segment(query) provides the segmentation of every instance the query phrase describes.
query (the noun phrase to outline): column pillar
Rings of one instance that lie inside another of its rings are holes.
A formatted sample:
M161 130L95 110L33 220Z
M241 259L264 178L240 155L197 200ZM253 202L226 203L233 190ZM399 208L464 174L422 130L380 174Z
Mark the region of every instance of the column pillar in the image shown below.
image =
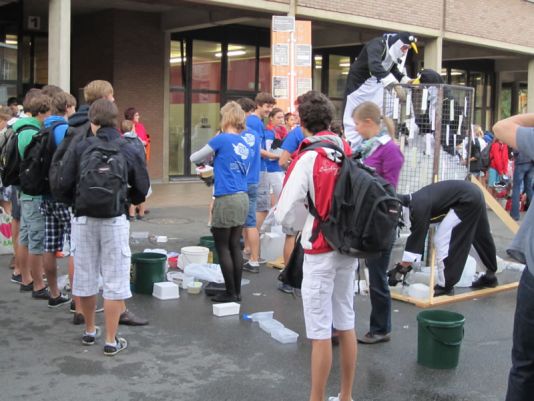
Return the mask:
M435 70L436 72L441 73L442 63L442 55L443 41L442 37L436 37L438 38L425 39L424 56L424 68L431 69Z
M530 113L534 113L534 59L529 60L528 69L528 92L527 107L527 111Z
M65 91L70 92L70 77L71 59L70 55L71 47L71 0L49 0L49 25L48 30L49 34L48 41L48 84L56 85L60 87Z

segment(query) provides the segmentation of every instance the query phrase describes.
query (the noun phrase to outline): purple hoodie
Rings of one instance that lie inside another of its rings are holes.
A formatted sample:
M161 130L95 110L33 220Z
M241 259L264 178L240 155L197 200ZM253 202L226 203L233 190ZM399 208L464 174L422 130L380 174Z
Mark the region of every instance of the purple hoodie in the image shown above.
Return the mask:
M364 161L365 165L372 167L376 170L376 173L397 188L400 172L404 162L404 158L397 144L392 139L386 143L381 145L369 156Z

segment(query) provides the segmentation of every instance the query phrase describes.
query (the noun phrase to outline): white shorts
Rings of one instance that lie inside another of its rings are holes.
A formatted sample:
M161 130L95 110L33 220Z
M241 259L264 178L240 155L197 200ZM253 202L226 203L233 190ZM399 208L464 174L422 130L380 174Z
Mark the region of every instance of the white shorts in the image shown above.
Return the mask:
M269 187L270 191L272 191L273 196L274 194L275 203L278 202L279 197L282 190L283 182L285 174L284 172L267 172L267 180Z
M355 314L353 306L355 270L358 264L357 259L333 251L328 253L318 254L304 254L303 277L301 292L302 296L307 338L312 339L330 339L332 334L332 326L336 329L341 331L353 329L355 324Z
M106 219L81 216L72 218L71 252L74 257L73 295L85 297L98 294L98 286L99 276L102 275L103 281L103 298L110 300L123 300L131 297L130 284L131 251L129 245L129 223L125 215L118 217Z

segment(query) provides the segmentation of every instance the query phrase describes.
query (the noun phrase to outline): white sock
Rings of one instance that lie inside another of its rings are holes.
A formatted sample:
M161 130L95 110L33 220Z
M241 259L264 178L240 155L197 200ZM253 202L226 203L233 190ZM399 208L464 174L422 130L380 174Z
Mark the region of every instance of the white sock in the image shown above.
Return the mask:
M256 261L249 260L248 262L250 266L252 266L259 267L259 263L260 262Z
M85 334L93 337L96 337L96 332L97 334L96 330L93 332L89 332L85 331Z
M117 342L115 341L114 343L110 343L106 342L105 345L108 346L117 347Z

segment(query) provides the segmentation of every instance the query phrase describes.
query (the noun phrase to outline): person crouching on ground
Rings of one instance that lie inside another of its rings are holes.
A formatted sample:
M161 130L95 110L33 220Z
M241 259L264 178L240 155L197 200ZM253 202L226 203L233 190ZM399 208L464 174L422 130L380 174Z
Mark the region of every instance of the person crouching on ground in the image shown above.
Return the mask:
M339 253L331 248L320 230L316 238L312 241L312 231L316 224L315 218L309 212L302 232L301 243L305 252L303 266L302 297L307 337L312 340L311 372L311 386L310 401L323 401L327 382L332 362L332 327L337 330L340 344L341 370L341 391L337 397L330 397L328 401L350 401L356 365L357 344L354 327L355 317L353 306L356 259ZM338 151L328 148L320 147L309 151L301 151L288 170L289 177L285 183L275 213L276 219L283 225L292 226L296 216L294 212L295 208L305 203L309 195L322 219L326 219L332 204L333 193L342 159ZM301 149L307 144L322 141L332 142L344 151L348 156L351 152L348 143L335 134L328 131L335 109L331 101L319 92L314 91L306 93L306 100L299 104L299 113L305 136Z
M99 275L102 275L103 283L104 313L106 330L104 352L108 356L112 356L127 348L127 340L116 335L121 313L125 310L124 300L131 297L130 278L131 252L129 246L129 223L126 217L128 199L135 204L143 203L149 188L149 178L144 162L144 157L130 144L121 139L119 132L116 128L118 112L116 105L107 99L98 99L89 108L89 118L94 136L85 139L76 145L73 161L69 165L76 177L76 195L74 203L74 217L72 221L72 252L74 256L75 273L73 283L73 294L79 296L81 307L85 320L85 331L82 337L83 345L94 345L101 331L95 324L95 314L96 296L99 290ZM98 182L98 186L90 180L93 175ZM97 170L99 174L91 173Z
M240 246L240 239L249 208L247 176L252 158L250 148L240 134L245 128L245 113L237 102L230 101L221 110L221 133L214 137L201 149L191 155L190 160L197 165L214 156L214 172L215 176L214 193L215 197L212 220L212 231L219 260L227 291L212 298L213 302L224 302L241 301L242 254Z

